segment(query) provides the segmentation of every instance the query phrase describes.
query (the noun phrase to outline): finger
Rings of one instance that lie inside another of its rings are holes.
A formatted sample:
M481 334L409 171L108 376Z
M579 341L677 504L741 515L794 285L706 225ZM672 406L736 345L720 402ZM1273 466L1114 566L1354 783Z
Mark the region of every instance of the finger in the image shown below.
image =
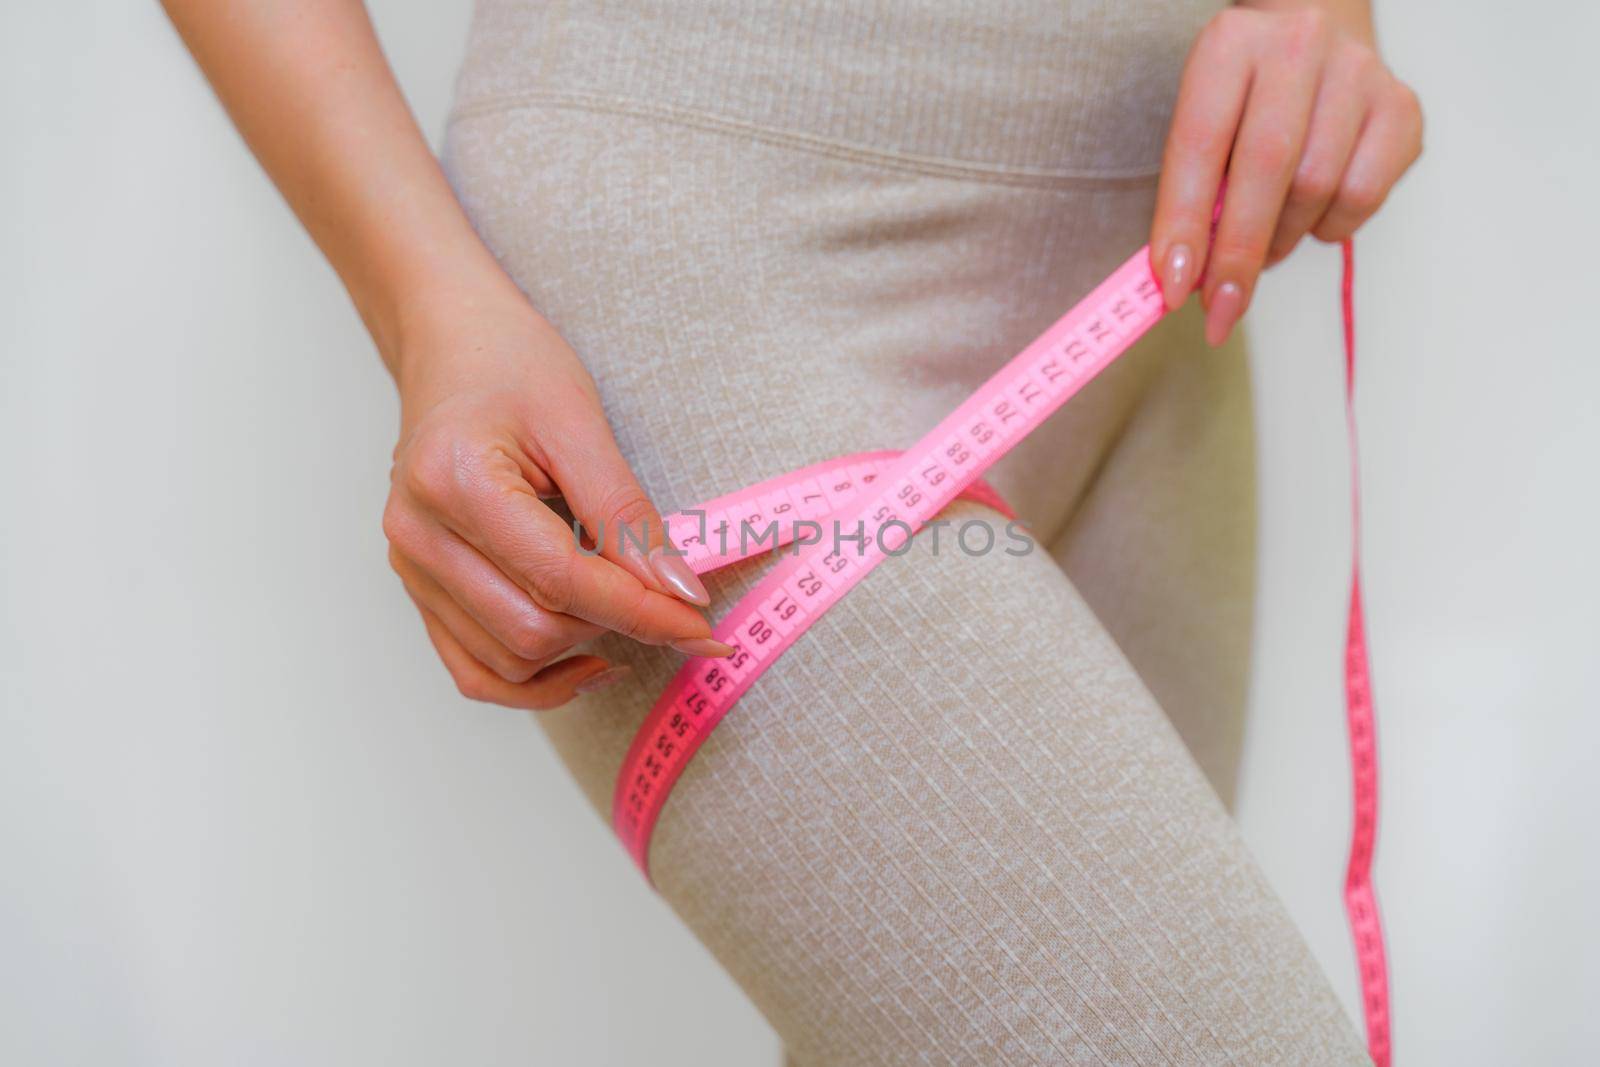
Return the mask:
M1284 259L1328 210L1343 176L1369 108L1372 94L1365 85L1377 58L1366 49L1346 49L1331 60L1317 92L1304 148L1289 188L1287 200L1269 247L1267 259L1269 266Z
M648 644L668 644L694 655L726 655L731 649L719 642L709 642L710 624L688 604L647 587L635 576L612 561L580 551L571 528L541 501L518 471L496 461L496 457L465 449L430 451L428 460L406 468L403 490L427 514L477 550L549 613L574 616ZM402 544L408 555L421 559L410 545ZM402 534L410 522L396 522Z
M425 583L439 587L444 595L425 601L479 659L510 680L519 681L575 645L599 635L604 629L590 622L545 610L528 593L471 545L429 516L392 505L385 513L385 530L391 542L391 564L410 590ZM484 631L487 639L505 650L505 656L495 655L467 635L472 627ZM456 625L456 615L443 601L447 601L476 626Z
M546 668L529 681L519 684L507 682L471 656L439 618L425 608L420 608L426 630L438 654L462 695L472 700L528 710L548 710L562 705L578 694L581 685L592 689L608 675L614 680L622 675L606 661L594 656L575 656Z
M570 651L572 644L550 644L547 655L527 656L519 655L494 636L456 602L450 594L424 570L391 547L390 563L418 608L427 610L437 617L474 659L488 667L501 678L514 684L528 681L553 659Z
M1393 186L1421 154L1422 120L1420 106L1414 93L1400 82L1390 82L1370 114L1330 207L1312 231L1319 240L1337 242L1350 238L1381 206Z
M1207 309L1206 340L1214 346L1223 342L1247 307L1285 201L1294 168L1301 154L1327 44L1325 21L1320 17L1284 17L1281 46L1270 49L1255 72L1227 172L1228 188L1206 270L1204 301Z
M623 457L607 422L592 412L575 410L570 416L557 415L545 429L561 439L560 449L547 449L552 476L561 487L568 506L594 540L602 557L625 568L646 586L702 607L710 604L708 590L666 538L662 518Z
M1151 238L1152 261L1169 308L1177 308L1193 291L1208 253L1210 233L1218 191L1243 110L1254 61L1254 48L1249 39L1257 13L1229 8L1214 18L1198 36L1186 63L1164 152Z

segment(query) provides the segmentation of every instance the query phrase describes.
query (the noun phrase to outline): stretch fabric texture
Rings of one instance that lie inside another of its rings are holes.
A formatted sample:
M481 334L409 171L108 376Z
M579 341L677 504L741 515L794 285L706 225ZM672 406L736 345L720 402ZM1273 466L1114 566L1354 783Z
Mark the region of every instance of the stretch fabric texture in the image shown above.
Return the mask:
M1025 520L1035 550L1018 555L997 514L962 501L848 596L769 669L707 743L677 786L655 834L651 869L659 891L772 1022L795 1064L1343 1064L1368 1062L1356 1033L1229 819L1245 704L1254 568L1253 442L1247 358L1239 343L1208 350L1193 307L1172 317L997 467L989 479ZM658 506L669 512L835 455L909 445L1146 240L1164 135L1187 46L1217 5L1191 0L479 0L446 140L445 167L472 220L508 271L587 362L625 455ZM682 657L609 637L595 649L636 676L538 719L608 830L613 781L632 734ZM760 557L708 577L716 618L770 565Z

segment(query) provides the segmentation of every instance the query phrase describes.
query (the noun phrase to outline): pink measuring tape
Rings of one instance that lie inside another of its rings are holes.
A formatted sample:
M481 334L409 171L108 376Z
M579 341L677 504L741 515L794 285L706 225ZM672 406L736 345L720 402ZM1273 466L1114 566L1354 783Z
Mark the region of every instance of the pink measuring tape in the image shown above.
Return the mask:
M1010 516L1011 512L979 476L1163 318L1167 311L1146 247L1135 254L907 451L855 455L796 471L666 518L667 530L697 574L797 540L803 544L784 558L714 627L714 636L736 650L726 659L691 658L670 682L641 725L622 763L614 795L613 822L617 834L647 878L650 838L671 790L701 745L768 665L799 639L811 623L955 498L968 495ZM1377 766L1357 554L1353 559L1344 674L1355 812L1344 894L1356 950L1370 1053L1378 1067L1390 1064L1387 970L1381 925L1371 877L1377 815ZM1346 367L1346 410L1351 429L1352 515L1360 539L1353 404L1354 371L1353 252L1345 242L1342 294ZM826 518L850 531L854 551L844 552L838 541L810 543L797 536L798 525ZM776 536L752 547L737 535L745 523L759 531L763 521L778 523Z

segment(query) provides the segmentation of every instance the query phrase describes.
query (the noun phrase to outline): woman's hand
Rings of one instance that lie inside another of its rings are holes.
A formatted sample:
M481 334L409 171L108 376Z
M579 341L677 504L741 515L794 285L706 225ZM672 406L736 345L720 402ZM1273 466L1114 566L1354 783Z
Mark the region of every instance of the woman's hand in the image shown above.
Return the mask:
M1248 305L1261 269L1284 258L1308 232L1327 243L1347 239L1375 212L1421 151L1422 116L1416 95L1389 72L1375 50L1368 8L1361 0L1315 4L1302 0L1255 0L1222 11L1200 32L1188 58L1166 146L1151 241L1152 255L1169 306L1176 307L1200 284L1209 344L1224 341ZM1213 241L1210 233L1215 200L1226 173L1227 191Z
M665 552L661 519L618 450L590 377L572 350L520 295L486 299L476 293L469 301L430 311L423 324L401 331L394 360L402 401L402 427L383 524L392 564L421 613L428 634L459 689L470 698L528 709L551 708L621 675L598 656L568 656L573 646L608 630L694 655L725 656L731 649L710 638L710 625L691 605L707 605L706 590L680 557ZM598 545L599 555L581 551L573 527L540 498L561 496Z
M402 429L384 521L392 563L421 612L430 637L461 691L469 697L522 708L550 708L621 675L598 656L567 656L574 645L607 630L703 657L729 654L694 606L707 604L706 590L679 556L664 554L660 519L618 451L591 380L573 352L527 302L475 233L405 105L360 0L277 0L269 4L218 4L202 0L163 0L171 17L248 143L342 279L401 390ZM587 531L603 532L600 555L580 553L572 528L539 498L561 494ZM618 535L622 525L645 537L644 548Z

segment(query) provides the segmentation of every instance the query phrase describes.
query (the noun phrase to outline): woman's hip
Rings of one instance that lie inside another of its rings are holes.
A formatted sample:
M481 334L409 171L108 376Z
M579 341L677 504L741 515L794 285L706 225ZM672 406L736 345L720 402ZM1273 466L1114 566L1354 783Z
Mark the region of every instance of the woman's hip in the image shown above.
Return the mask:
M800 466L852 452L900 447L914 441L1143 242L1154 192L1154 179L1061 181L1040 186L959 176L638 116L528 104L457 117L448 138L447 168L475 224L506 268L586 362L596 379L625 455L661 507L687 506ZM1007 458L992 480L1048 537L1078 497L1153 374L1170 359L1199 345L1197 321L1183 313L1170 320Z
M649 112L690 121L719 122L840 147L1027 178L1141 177L1155 171L1183 59L1196 31L1222 5L1219 0L841 0L657 0L614 10L599 0L572 0L557 4L479 0L458 89L458 107L464 114L532 101Z

